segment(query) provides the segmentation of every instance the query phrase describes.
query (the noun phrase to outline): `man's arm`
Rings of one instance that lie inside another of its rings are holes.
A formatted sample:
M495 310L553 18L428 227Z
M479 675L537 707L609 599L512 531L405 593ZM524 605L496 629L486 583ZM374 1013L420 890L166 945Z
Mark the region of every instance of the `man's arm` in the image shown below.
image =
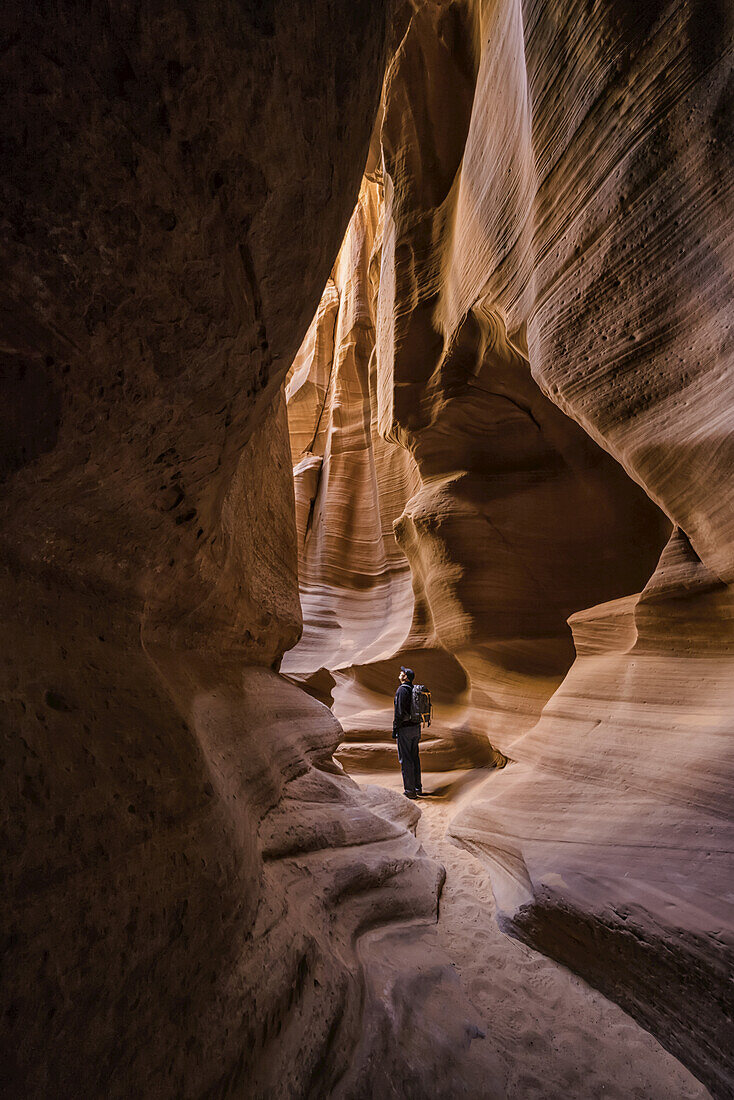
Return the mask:
M410 719L410 708L412 693L411 688L406 684L402 684L396 693L395 708L395 712L393 726L393 736L397 736L398 729Z

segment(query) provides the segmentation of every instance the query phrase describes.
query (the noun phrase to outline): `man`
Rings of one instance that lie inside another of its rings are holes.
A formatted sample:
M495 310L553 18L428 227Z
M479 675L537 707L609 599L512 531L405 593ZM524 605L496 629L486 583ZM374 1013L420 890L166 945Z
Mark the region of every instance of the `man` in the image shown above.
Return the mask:
M414 672L411 668L401 667L399 678L399 685L395 696L394 707L393 738L397 740L398 755L402 771L405 796L414 800L423 793L419 755L420 723L411 718L412 687L414 679Z

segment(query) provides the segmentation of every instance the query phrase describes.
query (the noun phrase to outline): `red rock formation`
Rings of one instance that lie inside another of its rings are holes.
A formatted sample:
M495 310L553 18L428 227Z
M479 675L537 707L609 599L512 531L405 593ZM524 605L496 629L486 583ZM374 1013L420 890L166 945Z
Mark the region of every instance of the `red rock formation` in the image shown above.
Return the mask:
M448 767L491 761L497 757L484 736L477 736L466 696L467 675L437 639L424 589L426 584L416 560L411 565L396 543L394 526L421 484L418 467L408 451L381 437L377 429L377 387L374 320L380 277L383 198L381 176L366 178L339 255L311 325L291 369L286 395L294 473L299 553L299 583L305 634L284 659L281 670L331 706L344 728L344 742L336 757L351 770L383 770L395 767L395 746L391 736L391 709L400 663L415 663L434 690L436 717L432 729L424 733L422 751L425 762ZM337 677L320 683L326 668Z
M458 1070L469 1095L503 1095L502 1066L471 1043L470 1011L428 933L418 960L393 922L432 920L442 874L408 833L415 815L375 789L360 792L331 761L342 731L327 710L276 672L302 628L295 569L300 556L308 631L287 666L325 693L345 687L320 669L350 670L349 692L383 690L400 651L427 653L452 674L446 701L513 758L452 825L454 835L490 861L505 926L562 960L628 1007L722 1097L731 1094L732 821L730 736L732 526L728 319L731 300L731 15L722 3L553 0L419 0L399 7L380 114L384 204L379 227L375 140L348 242L334 265L368 154L386 54L388 12L383 4L201 2L185 5L8 5L2 15L2 400L0 565L6 646L3 664L3 1072L10 1095L387 1095L389 1090L455 1096ZM332 284L290 379L300 466L295 510L282 386L331 270Z
M341 1079L370 1093L388 1073L412 1082L421 1062L445 1092L469 1044L465 1006L455 982L443 991L440 963L424 997L450 997L454 1023L439 1040L419 1037L409 1058L400 1054L394 1016L411 991L409 958L392 986L381 980L368 935L397 919L433 920L441 870L423 856L389 803L361 793L330 761L341 732L330 713L273 671L300 633L291 465L280 387L314 310L356 198L378 102L385 53L386 11L382 4L244 4L224 2L177 5L7 5L2 14L2 417L0 557L5 646L2 665L3 1087L10 1096L323 1095Z
M732 869L731 776L734 755L728 730L732 704L731 592L698 562L685 537L677 530L644 592L581 612L571 618L578 657L536 726L516 744L517 763L483 791L452 825L452 834L490 862L503 927L571 966L619 1002L694 1069L715 1095L729 1095L731 916L728 892Z
M324 667L339 669L388 657L400 647L410 631L414 603L409 566L394 539L393 524L418 484L414 465L406 452L381 440L375 428L374 306L379 272L381 223L381 183L365 177L355 211L319 307L293 365L286 394L294 469L298 534L300 598L304 614L304 636L284 660L283 672L304 675Z
M730 710L731 452L734 418L729 397L732 234L730 12L717 3L706 16L695 3L445 2L413 3L384 85L381 135L385 202L376 328L376 389L380 435L410 452L421 480L395 527L427 611L422 642L443 647L469 675L471 722L514 760L452 824L453 835L490 860L506 927L559 958L624 1004L720 1096L731 1095L732 999L726 976L731 971L734 921L727 893L732 874ZM361 710L356 726L369 733L375 698Z

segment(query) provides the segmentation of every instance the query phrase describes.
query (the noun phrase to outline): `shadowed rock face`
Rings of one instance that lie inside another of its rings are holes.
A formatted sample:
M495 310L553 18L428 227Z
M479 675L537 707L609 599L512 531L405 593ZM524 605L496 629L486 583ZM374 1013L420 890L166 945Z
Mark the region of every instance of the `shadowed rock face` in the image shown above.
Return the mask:
M730 1095L728 1051L731 1039L730 988L732 949L730 898L732 832L730 778L734 760L729 730L732 699L731 592L698 562L686 538L676 530L644 592L591 609L571 617L578 658L536 725L518 744L518 763L503 773L493 793L486 788L451 828L471 850L490 859L503 927L585 974L687 1062L716 1095Z
M351 683L332 687L336 708L355 701L343 758L363 766L377 737L378 703L405 650L425 646L458 661L466 676L458 695L469 721L513 760L454 820L452 834L490 862L505 927L554 955L624 1004L721 1097L731 1095L731 972L734 922L729 896L732 873L731 621L732 428L730 324L732 247L730 12L717 4L704 31L699 3L416 3L385 77L381 131L384 201L375 327L377 425L383 440L410 452L418 480L394 529L412 570L416 615L411 633L389 661L353 671ZM383 636L388 612L374 587L371 629Z
M535 719L573 660L573 644L566 620L572 612L596 600L626 592L647 580L670 525L615 462L542 395L531 377L525 357L508 341L501 322L480 305L456 340L460 350L452 349L440 362L427 385L428 395L415 394L425 425L401 430L414 455L423 481L397 525L398 539L423 583L438 640L465 668L472 684L471 703L476 720L499 750L512 756L514 741Z
M409 834L416 814L373 788L360 792L331 761L343 733L330 712L275 671L301 631L296 569L300 558L308 630L289 667L337 695L362 691L357 732L404 654L425 654L467 727L470 762L480 732L514 760L453 822L453 835L490 862L505 926L568 964L634 1012L720 1096L730 1095L732 912L731 592L732 534L729 332L732 209L730 15L724 4L486 0L403 4L388 48L386 4L202 2L180 6L5 5L0 59L2 270L0 285L0 577L6 646L2 664L3 1066L11 1095L316 1095L455 1094L458 1072L470 1095L503 1096L503 1073L491 1054L471 1049L470 1009L428 937L414 958L398 922L431 921L442 876ZM296 506L281 385L300 347L288 394L300 410ZM334 263L365 169L387 53L378 173L374 143L347 245ZM369 502L345 539L335 520ZM333 276L309 337L300 346L330 272Z
M330 713L273 671L301 630L290 452L280 387L320 296L355 202L379 99L386 46L387 4L229 3L179 5L6 5L3 16L0 188L3 216L0 310L2 412L0 558L5 647L2 661L3 931L2 1056L4 1089L13 1096L324 1095L342 1082L350 1095L369 1094L383 1073L413 1080L421 1062L445 1091L469 1043L459 986L438 966L423 1003L449 996L457 1024L394 1067L398 1039L391 1017L413 989L408 954L387 983L373 966L369 939L397 920L434 920L441 870L424 858L409 830L416 818L347 781L330 759L342 733Z
M245 610L249 634L230 623L230 606L217 606L215 590L234 542L254 532L219 531L225 498L246 442L268 412L315 306L355 199L376 107L384 48L385 10L355 4L335 22L326 7L221 3L136 12L123 7L90 18L65 5L51 18L40 6L10 5L4 13L9 47L3 52L3 201L4 205L3 350L11 449L3 465L16 476L4 488L15 540L26 529L22 552L49 562L72 555L79 575L89 571L146 603L146 617L178 621L184 633L196 634L196 606L208 636L216 614L224 640L256 663L271 664L298 635L299 617L293 574L295 561L285 474L262 492L282 514L261 525L265 540L281 541L280 561L270 561L265 545L253 577L236 582L260 587L273 607Z

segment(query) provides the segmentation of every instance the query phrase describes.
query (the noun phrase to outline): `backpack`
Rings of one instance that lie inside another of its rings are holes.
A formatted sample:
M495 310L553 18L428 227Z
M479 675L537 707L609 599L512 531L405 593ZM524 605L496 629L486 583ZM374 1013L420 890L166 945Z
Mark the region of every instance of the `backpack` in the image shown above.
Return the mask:
M430 726L432 714L431 692L423 685L417 684L412 686L411 695L410 722L414 724Z

